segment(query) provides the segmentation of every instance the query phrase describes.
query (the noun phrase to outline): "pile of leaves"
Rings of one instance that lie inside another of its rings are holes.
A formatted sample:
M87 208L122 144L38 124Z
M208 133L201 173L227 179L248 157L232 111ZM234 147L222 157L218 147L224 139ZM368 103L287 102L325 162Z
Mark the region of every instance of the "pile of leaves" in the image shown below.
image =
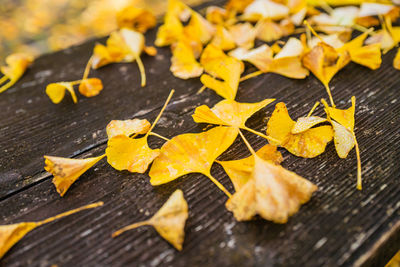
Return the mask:
M345 4L341 1L329 1L316 9L312 1L298 0L229 0L225 7L211 6L205 9L205 17L178 0L169 0L163 24L158 28L155 47L170 46L172 54L170 71L179 79L199 78L203 85L199 93L208 88L214 91L224 99L212 107L202 105L196 108L192 116L195 123L205 123L214 126L200 133L185 133L169 138L157 134L154 129L173 95L172 90L158 116L152 124L145 119L113 120L106 127L108 142L104 154L86 159L72 159L45 155L45 170L53 174L53 183L60 196L64 196L72 184L86 171L104 158L115 170L126 170L133 173L148 173L151 185L156 186L171 182L188 173L201 173L227 195L226 207L239 222L261 218L277 223L286 223L289 217L298 212L302 204L308 202L318 187L313 183L280 165L283 159L277 148L281 147L297 157L313 158L323 153L328 143L333 141L339 158L346 158L354 147L357 158L357 189L362 190L360 149L356 139L355 126L356 97L351 97L351 106L346 109L337 108L329 84L333 77L351 61L374 70L380 67L382 54L397 46L400 39L400 28L391 25L399 17L400 9L392 4L363 3L359 6L350 6L331 8L328 4ZM46 93L55 104L61 102L67 90L75 103L77 99L73 86L79 84L79 92L86 97L96 96L103 88L101 80L89 77L90 68L99 68L108 64L124 62L136 62L141 72L141 85L146 86L145 68L141 59L143 52L149 56L156 56L157 48L145 45L145 32L157 24L153 14L147 10L129 6L119 12L117 18L119 29L111 33L105 44L96 44L81 80L55 83L47 86ZM307 115L293 120L283 102L278 102L268 121L266 132L259 132L246 126L246 121L255 113L276 100L268 98L256 103L240 103L235 100L240 82L270 72L294 79L304 79L312 73L326 89L329 103L324 99L318 100ZM178 189L153 217L146 221L129 225L114 233L114 237L128 230L145 225L151 225L178 250L182 249L185 222L188 216L188 207L182 192ZM231 146L239 135L251 153L250 157L229 161L218 161L217 158ZM235 190L233 194L211 175L211 168L215 162L221 165L231 180ZM247 131L266 139L269 143L257 151L253 149L241 131ZM152 149L147 143L150 134L166 141L160 148ZM326 116L314 116L313 112L322 103ZM243 75L250 64L256 67L257 71ZM399 68L400 56L398 51L393 67ZM382 26L377 31L374 26Z

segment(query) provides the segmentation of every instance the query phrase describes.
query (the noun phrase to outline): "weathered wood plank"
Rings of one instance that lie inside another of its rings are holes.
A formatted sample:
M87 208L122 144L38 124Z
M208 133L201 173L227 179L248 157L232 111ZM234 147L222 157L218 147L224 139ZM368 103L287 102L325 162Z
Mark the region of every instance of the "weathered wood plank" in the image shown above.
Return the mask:
M8 266L31 265L35 266L56 264L60 266L81 265L85 266L168 265L181 266L190 265L236 265L291 266L382 265L400 246L400 205L399 166L400 81L397 71L391 67L394 50L383 57L383 67L374 72L351 63L332 80L333 95L339 107L348 107L351 95L357 96L356 130L363 163L364 190L360 192L355 189L356 161L354 150L345 161L337 157L332 143L327 148L326 153L314 159L301 159L281 150L285 158L283 165L316 183L320 189L308 204L285 225L279 225L260 220L239 224L224 207L226 197L202 175L192 174L164 186L151 188L148 176L115 171L103 161L85 174L73 185L64 198L60 198L55 191L48 175L43 175L43 154L80 157L100 154L105 148L105 125L112 119L123 119L135 117L154 119L172 87L177 91L155 131L169 137L185 132L199 132L205 125L196 125L190 117L195 107L201 104L212 105L222 99L209 90L200 95L195 94L201 85L197 79L182 81L175 78L168 72L170 51L162 48L156 59L144 57L149 82L147 87L140 88L137 67L131 64L111 65L92 73L104 80L105 90L93 99L80 98L78 106L67 98L59 105L52 105L43 91L48 82L79 79L94 42L39 58L30 71L16 87L1 95L0 106L4 107L0 117L0 198L0 224L39 219L91 202L102 200L106 203L103 207L78 214L47 225L29 234L5 255L0 264ZM272 73L241 83L237 99L243 102L254 102L269 97L286 102L293 118L306 114L316 100L326 96L323 87L313 76L301 81L288 80ZM129 232L115 239L110 237L112 231L132 222L147 218L155 212L176 188L182 188L189 204L190 212L183 252L177 252L150 228L143 228ZM274 104L251 117L247 126L263 131ZM220 158L225 159L241 158L249 154L244 145L239 140ZM220 166L214 164L213 174L232 191L232 186ZM256 149L267 143L259 137L245 133ZM151 146L160 146L163 142L151 137ZM154 31L149 34L149 42L154 39Z

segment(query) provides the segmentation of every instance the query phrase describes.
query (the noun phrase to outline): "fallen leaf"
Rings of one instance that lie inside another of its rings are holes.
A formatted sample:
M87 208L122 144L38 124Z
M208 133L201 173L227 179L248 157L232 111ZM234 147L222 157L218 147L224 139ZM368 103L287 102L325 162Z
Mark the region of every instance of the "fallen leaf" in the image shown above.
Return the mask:
M185 233L184 231L185 223L188 217L188 206L182 191L178 189L174 192L159 210L150 219L145 221L132 224L125 227L113 233L111 237L115 237L125 232L126 231L134 229L138 227L146 225L153 226L160 235L171 244L178 250L181 251L184 240Z
M148 167L160 153L160 149L151 149L148 145L148 137L159 120L167 105L172 97L174 90L172 90L160 112L151 127L146 133L144 137L138 138L131 138L126 135L119 135L109 138L106 149L107 161L111 166L117 170L127 170L130 172L144 173L148 168Z
M220 25L219 24L216 28L216 31L212 40L211 43L212 44L217 47L225 51L226 50L230 50L235 48L236 46L235 40L233 38L231 34L224 26Z
M361 165L361 161L359 148L354 131L354 127L355 121L354 117L355 115L355 98L354 95L351 99L352 105L349 109L338 109L334 107L329 107L325 100L321 99L328 117L328 120L332 125L334 132L334 140L335 146L337 153L340 158L346 158L351 150L355 147L356 148L357 164L357 189L361 190L362 188Z
M212 75L204 74L200 77L201 82L207 87L213 90L222 97L226 99L234 99L236 95L239 86L240 76L244 69L244 66L242 62L232 57L227 56L221 49L211 44L209 44L204 50L201 56L200 61L205 71Z
M83 159L74 159L66 158L51 156L44 156L45 160L45 165L44 169L49 172L54 176L52 181L57 191L61 197L65 195L70 186L84 173L93 166L99 161L105 157L105 155L101 155L101 156Z
M61 218L81 211L87 209L95 208L103 205L103 202L97 202L92 204L91 204L75 209L62 213L53 217L48 218L44 220L36 222L23 222L14 224L4 225L0 225L0 259L20 240L28 233L38 227L56 220Z
M249 5L245 9L241 18L244 20L255 22L266 18L274 20L279 20L284 18L289 15L289 8L286 6L275 2L271 0L255 0Z
M203 73L203 68L200 64L196 59L192 46L183 40L180 40L170 48L172 48L171 66L170 69L174 76L183 79L187 79L191 78L198 77Z
M242 47L246 49L250 49L254 47L254 43L256 36L256 31L253 26L249 23L239 23L228 27L228 32L229 30L230 35L238 47Z
M101 80L97 78L90 78L82 80L79 86L79 92L83 95L87 97L92 97L98 95L103 88L103 85Z
M198 13L194 11L192 11L190 20L187 26L184 27L183 32L185 35L191 37L191 39L199 40L202 44L205 44L209 42L213 36L215 32L215 27Z
M118 12L116 16L118 28L130 28L139 32L144 33L149 29L155 27L157 22L155 17L151 11L141 8L137 8L133 6L127 6Z
M106 126L106 130L108 138L109 139L110 139L115 136L122 135L129 137L133 134L144 134L148 132L151 126L151 124L145 119L134 119L130 120L113 120Z
M400 48L399 48L393 61L393 65L395 69L396 67L396 69L400 70Z
M214 178L210 175L210 170L213 163L219 155L229 148L236 138L238 133L236 128L219 126L211 129L205 132L193 134L193 133L179 135L173 138L162 146L159 156L154 161L149 173L150 178L150 182L153 186L167 183L189 173L201 173L208 177L213 182L229 197L230 193Z
M301 205L309 201L313 193L317 190L317 186L293 172L287 170L280 166L272 163L261 158L256 154L240 131L241 136L252 153L254 164L247 182L239 188L239 190L225 203L228 210L232 211L236 220L241 221L252 220L256 215L260 215L264 219L272 221L276 223L286 223L289 217L298 212Z
M32 56L24 53L15 53L6 57L5 61L7 65L5 66L1 66L0 69L1 72L4 76L0 80L0 93L3 92L15 84L22 76L25 72L27 68L31 65L34 60Z
M286 148L291 153L297 156L307 158L313 158L323 153L327 144L332 140L333 136L332 127L326 125L308 129L297 134L293 134L292 130L296 123L290 118L285 104L281 102L277 104L273 113L267 124L267 135L278 141L274 142L272 139L270 143Z
M77 83L75 82L59 82L55 83L52 83L47 85L46 89L46 93L50 99L54 104L57 104L61 102L65 95L65 91L68 91L71 95L72 99L74 103L77 103L77 97L73 88L73 85Z
M222 166L234 185L235 191L239 191L245 184L249 179L254 168L254 156L252 155L243 159L227 161L215 161ZM282 154L278 151L276 146L269 144L267 144L260 149L255 153L264 160L269 161L275 164L275 165L279 165L283 160Z

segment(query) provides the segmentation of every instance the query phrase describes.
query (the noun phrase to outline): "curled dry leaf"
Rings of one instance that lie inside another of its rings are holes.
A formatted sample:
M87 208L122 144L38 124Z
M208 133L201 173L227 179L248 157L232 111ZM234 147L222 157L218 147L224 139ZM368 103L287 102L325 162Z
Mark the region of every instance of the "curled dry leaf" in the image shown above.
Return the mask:
M6 225L0 225L0 259L20 240L28 233L36 228L45 224L61 218L81 211L87 209L95 208L103 205L103 202L97 202L92 204L91 204L75 209L62 213L53 217L48 218L44 220L36 222L23 222L14 224Z
M103 85L101 80L97 78L90 78L82 80L82 81L79 86L79 92L83 95L87 97L92 97L98 95L103 88Z
M209 42L213 36L215 31L215 27L198 13L194 11L191 11L191 17L189 22L187 26L184 27L183 33L187 36L192 39L198 40L203 44L205 44Z
M74 159L66 158L51 156L44 156L45 160L45 165L44 169L49 172L54 176L52 181L57 191L61 197L65 194L70 187L79 177L103 158L106 156L101 154L101 156L83 159Z
M74 103L77 103L77 97L73 88L73 85L77 83L75 82L59 82L55 83L52 83L47 85L46 89L46 93L50 99L54 104L57 104L61 102L65 95L65 92L68 91L71 95L72 99Z
M148 168L148 167L159 154L161 149L151 149L148 145L148 137L152 130L155 126L159 120L161 116L172 96L175 90L172 90L167 99L163 107L154 122L150 129L148 129L144 137L138 138L131 138L126 135L120 135L114 136L108 140L107 146L106 150L107 160L110 165L117 170L126 170L133 172L144 173Z
M383 54L385 54L397 45L400 41L400 26L393 27L391 22L390 17L385 17L384 21L382 23L382 29L379 30L375 32L367 39L365 43L368 45L376 44L380 44L381 49L383 50Z
M237 13L242 13L248 5L249 5L255 0L229 0L226 5L226 9L230 12Z
M254 168L254 156L252 155L243 159L227 161L215 161L222 166L234 185L235 191L239 191L248 181ZM264 160L269 161L278 166L283 160L282 154L278 151L276 146L269 144L267 144L260 149L255 153Z
M1 72L4 76L0 80L0 93L3 92L15 84L22 76L25 72L27 68L31 65L34 59L32 56L24 53L15 53L6 57L5 61L6 61L7 66L1 66L0 69Z
M230 194L216 179L211 176L210 170L213 163L219 155L229 148L236 138L238 133L236 128L219 126L211 129L205 132L193 134L182 134L173 138L162 146L159 156L154 161L149 173L150 178L150 182L153 186L167 183L189 173L201 173L208 177L213 182L225 193L230 197Z
M296 123L290 118L285 104L281 102L277 104L273 113L267 124L267 135L277 140L277 142L272 141L271 143L286 148L291 153L297 156L307 158L313 158L323 153L327 144L332 140L333 136L332 127L327 125L308 129L293 135L292 130Z
M146 9L138 8L131 6L127 6L118 12L116 16L118 28L130 28L139 32L144 33L149 29L155 27L157 22L156 18L152 12Z
M244 69L244 64L240 61L232 57L228 56L219 48L211 44L209 44L204 50L201 56L200 61L205 71L210 74L203 74L200 79L203 84L207 87L213 90L218 94L226 99L230 99L233 100L236 96L237 91L239 86L240 76Z
M160 235L171 244L178 250L182 250L182 245L184 241L185 232L184 231L185 223L188 217L188 206L182 191L178 189L173 193L162 207L150 219L145 221L132 224L125 227L113 233L112 236L115 237L129 230L134 229L141 226L148 225L153 226Z
M227 209L233 212L235 218L239 221L245 221L253 219L257 214L265 219L278 223L286 223L289 217L296 213L299 209L301 205L309 201L313 193L317 190L317 186L293 172L289 171L278 165L272 163L261 158L256 154L242 134L240 134L253 155L254 164L247 182L239 188L239 190L227 201L226 205Z
M257 39L259 39L266 42L270 42L278 40L285 36L287 36L293 33L295 28L293 23L291 21L287 20L283 20L279 23L275 22L270 19L265 19L258 21L255 27L256 35Z
M145 119L134 119L130 120L113 120L106 126L106 130L108 138L109 139L110 139L115 136L122 135L129 137L134 134L144 134L148 132L151 126L151 124Z
M268 45L264 44L256 48L249 50L248 50L244 48L238 48L229 52L229 55L237 59L242 61L246 61L252 64L257 67L257 68L263 72L267 72L270 70L273 59L273 51Z

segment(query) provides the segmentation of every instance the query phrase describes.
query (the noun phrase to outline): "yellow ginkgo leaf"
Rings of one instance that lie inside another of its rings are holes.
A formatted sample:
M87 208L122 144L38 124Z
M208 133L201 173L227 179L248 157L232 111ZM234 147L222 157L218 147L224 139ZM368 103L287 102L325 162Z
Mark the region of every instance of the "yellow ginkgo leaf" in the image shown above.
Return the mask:
M400 48L399 48L393 61L393 65L395 69L396 67L396 69L400 70Z
M179 40L182 36L184 27L181 21L185 21L191 14L191 9L179 0L168 0L168 4L167 11L164 18L164 23L159 28L157 32L157 36L155 42L155 46L166 46L174 43Z
M310 116L306 117L302 117L298 118L298 119L291 130L291 133L294 134L298 134L306 131L310 129L314 126L327 121L327 119L316 116Z
M107 125L106 130L108 138L110 139L113 137L120 135L124 135L128 137L132 135L133 134L144 134L148 132L151 126L151 124L145 119L133 119L131 120L113 120Z
M204 44L210 41L214 34L215 30L214 26L199 14L197 12L193 11L192 10L190 20L187 26L184 27L183 32L186 36L190 36L193 39L199 40L202 44Z
M368 35L372 30L372 29L368 31L348 42L337 50L342 51L346 50L349 54L352 61L356 63L367 67L374 70L380 67L382 61L381 54L380 43L363 46L364 41Z
M144 34L148 29L153 28L156 24L156 18L153 13L148 10L140 8L137 8L133 6L127 6L117 13L116 17L117 19L117 24L119 28L131 28Z
M90 168L103 158L106 156L101 154L101 156L83 159L74 159L66 158L51 156L44 156L45 160L45 165L44 169L54 175L54 177L52 181L55 186L58 193L63 196L74 182L84 173Z
M179 177L189 173L202 173L210 179L230 198L230 193L214 178L210 175L210 170L213 163L219 155L229 148L236 138L238 133L236 128L219 126L211 129L205 132L199 133L182 134L173 138L162 146L159 156L154 161L149 173L150 178L150 182L153 186L167 183L176 179Z
M140 57L141 53L145 50L145 39L143 34L139 32L129 28L122 28L118 30L113 32L112 32L107 40L107 46L99 45L99 44L95 46L92 58L93 61L92 65L95 69L110 63L127 62L132 62L136 61L138 65L141 75L142 82L141 86L145 86L146 82L146 79L144 67Z
M203 73L203 68L200 64L196 59L193 49L186 41L180 40L171 47L172 49L171 65L170 69L174 76L183 79L187 79L191 78L198 77Z
M144 173L148 168L148 167L153 161L160 153L160 149L151 149L148 145L148 137L155 126L159 120L161 116L172 96L175 90L172 90L159 114L158 115L151 127L146 133L144 137L138 138L131 138L126 135L120 135L114 136L108 140L106 151L107 161L111 166L117 170L126 170L133 172Z
M62 213L53 217L48 218L44 220L36 222L24 222L7 225L0 225L0 259L20 240L28 233L34 229L45 224L49 223L53 221L61 218L81 211L87 209L95 208L103 205L103 202L98 202L91 204L75 209Z
M242 13L248 5L249 5L255 0L229 0L226 5L226 9L231 12L238 13Z
M254 0L251 4L247 6L243 13L242 18L243 20L252 21L258 21L266 18L275 20L279 20L284 18L289 15L289 8L286 6L271 0Z
M323 42L321 42L314 47L308 52L304 55L302 61L304 66L308 69L322 82L326 89L330 99L332 105L334 104L332 96L329 87L329 83L336 73L347 65L350 61L350 54L346 51L341 51L339 52L329 45Z
M92 97L98 95L103 88L103 85L101 80L97 78L88 78L82 80L79 86L79 92L83 95L87 97Z
M321 126L309 129L297 134L291 133L295 123L290 117L285 104L281 102L277 104L273 113L267 124L267 135L277 140L276 142L272 141L271 143L284 147L291 153L297 156L307 158L315 157L323 153L327 144L332 140L333 136L332 126Z
M346 158L351 150L355 147L356 148L357 164L357 189L361 190L362 188L361 165L361 161L359 148L357 140L354 131L354 127L355 121L354 117L355 113L355 104L356 100L354 96L351 98L352 106L349 108L344 110L335 108L328 105L324 99L321 100L325 107L325 112L327 113L328 119L332 125L334 132L334 140L335 146L337 153L340 158Z
M255 27L256 35L257 39L267 42L270 42L278 40L285 36L287 36L293 33L295 28L293 23L288 20L283 20L279 23L274 22L270 19L265 19L258 21Z
M215 161L222 166L234 185L235 191L239 191L249 179L251 175L252 171L254 167L254 156L252 155L248 157L243 159L227 161ZM267 144L260 149L255 153L264 160L270 161L276 165L280 164L283 160L282 154L278 151L276 146L269 144Z
M54 104L57 104L61 102L65 95L65 91L67 90L71 95L72 99L74 103L77 103L77 99L73 86L77 82L58 82L56 83L52 83L47 85L46 89L46 93L50 99Z
M172 194L164 205L148 220L132 224L125 227L113 233L111 237L115 237L129 230L134 229L141 226L148 225L153 226L160 235L171 244L178 250L182 250L182 246L184 241L185 232L184 231L185 223L188 217L188 206L182 191L178 189Z
M224 25L226 21L228 18L228 11L225 9L218 6L208 6L206 9L206 19L210 22L216 25Z
M148 145L147 138L147 134L145 137L134 139L132 139L124 135L118 135L120 136L115 136L109 139L106 150L107 160L110 165L117 170L127 170L133 172L144 173L148 167L159 154L159 149L151 149Z
M203 74L200 79L204 86L209 88L213 90L218 94L226 99L235 99L236 94L239 86L240 76L244 69L244 66L242 62L232 57L227 56L221 49L211 44L209 44L204 50L202 55L200 59L200 62L204 68L205 71L212 75Z
M219 125L223 125L246 129L245 123L249 117L275 100L276 99L266 99L256 103L240 103L233 100L223 100L218 103L211 109L205 105L200 106L196 108L194 113L192 116L196 123L206 123Z
M228 28L230 35L238 47L242 47L246 49L250 49L254 47L254 43L256 36L256 31L253 26L249 23L240 23L233 25Z
M6 62L7 66L1 66L0 69L1 72L4 76L0 80L0 93L6 90L15 84L22 76L25 72L27 68L31 65L34 60L32 56L24 53L15 53L6 57Z
M236 46L235 40L233 38L231 34L224 26L220 25L219 24L216 28L216 31L211 43L212 44L217 47L225 51L226 50L230 50L235 48Z
M263 72L267 72L271 69L271 65L273 60L273 51L268 45L264 44L256 48L250 50L240 47L236 49L229 52L229 55L239 60L249 62L255 66L260 70Z
M309 201L312 195L317 189L316 185L294 173L261 158L256 154L242 134L240 133L243 139L253 155L253 167L251 171L247 182L227 201L226 205L227 209L233 212L235 218L239 221L245 221L253 219L257 214L265 219L278 223L286 223L289 217L296 213L299 209L301 205Z

